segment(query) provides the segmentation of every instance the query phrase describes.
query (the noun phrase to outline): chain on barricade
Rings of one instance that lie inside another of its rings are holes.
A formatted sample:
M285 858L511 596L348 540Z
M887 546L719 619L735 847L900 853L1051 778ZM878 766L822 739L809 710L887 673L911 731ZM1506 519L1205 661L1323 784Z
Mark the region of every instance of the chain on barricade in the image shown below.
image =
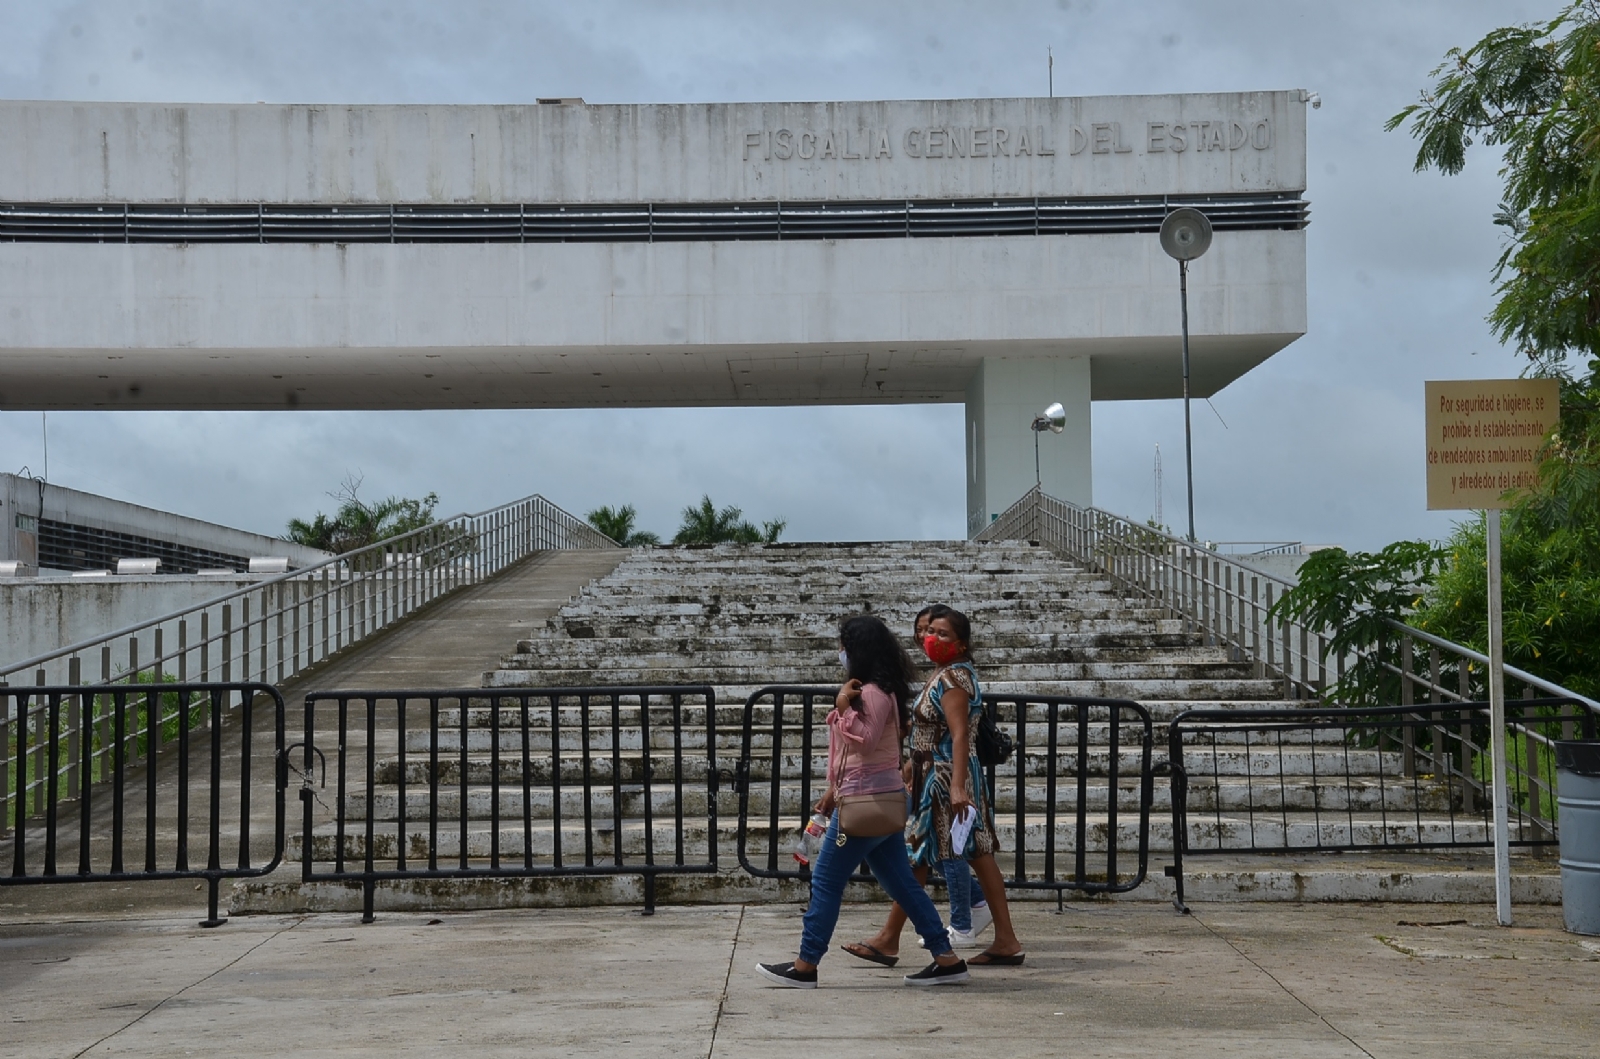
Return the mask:
M331 813L335 810L317 794L318 789L326 789L327 756L320 748L313 746L309 748L317 757L321 765L321 775L320 782L313 778L313 770L302 770L293 763L292 752L306 747L306 743L298 742L287 747L280 752L279 759L280 768L279 779L280 790L288 787L288 774L292 773L301 779L300 796L303 801L309 799L313 800L325 810Z

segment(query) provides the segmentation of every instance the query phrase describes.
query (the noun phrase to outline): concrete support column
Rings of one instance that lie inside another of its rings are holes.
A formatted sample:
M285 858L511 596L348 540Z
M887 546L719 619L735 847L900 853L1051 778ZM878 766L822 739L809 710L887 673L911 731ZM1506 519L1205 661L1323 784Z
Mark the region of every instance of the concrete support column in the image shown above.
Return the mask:
M1067 424L1063 435L1046 432L1039 437L1039 465L1043 490L1052 496L1088 507L1092 500L1090 364L1089 357L988 357L976 371L966 389L967 535L974 535L1035 485L1034 436L1029 424L1051 403L1058 400L1067 410Z

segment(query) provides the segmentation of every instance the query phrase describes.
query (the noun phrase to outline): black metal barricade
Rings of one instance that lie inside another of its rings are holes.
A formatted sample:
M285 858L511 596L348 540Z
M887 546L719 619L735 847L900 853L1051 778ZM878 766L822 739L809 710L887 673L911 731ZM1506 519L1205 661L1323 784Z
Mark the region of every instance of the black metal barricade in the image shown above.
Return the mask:
M1152 721L1146 708L1130 700L984 692L984 703L1015 745L1009 762L985 770L1004 851L997 859L1004 871L1008 866L1007 888L1098 893L1129 892L1147 877L1150 811L1153 799ZM804 879L810 874L791 854L811 808L825 787L827 735L824 720L837 691L833 687L775 686L758 689L746 700L737 783L739 794L738 857L745 870L758 877Z
M363 920L372 921L375 885L382 880L638 875L643 878L645 913L653 913L658 875L716 873L718 865L716 696L710 686L614 687L312 692L305 701L302 863L304 881L358 881L363 886ZM331 801L308 782L317 764L332 775Z
M1169 726L1174 863L1169 872L1176 884L1175 906L1185 912L1184 857L1210 854L1479 848L1493 845L1488 702L1453 702L1389 707L1190 710L1178 715ZM1554 739L1595 738L1596 717L1575 699L1512 699L1507 701L1508 816L1512 846L1549 846L1556 842Z
M5 751L0 778L0 841L10 848L10 873L0 876L0 886L144 880L197 879L209 884L207 926L218 926L220 881L265 875L279 866L285 843L284 702L275 687L257 683L132 683L89 686L0 687L0 743ZM266 804L273 819L265 836L255 815Z
M813 807L826 788L827 735L823 719L833 707L838 688L814 686L766 686L746 698L742 724L741 748L734 778L739 798L737 854L742 869L759 878L810 879L809 866L796 861L793 852ZM751 815L765 816L765 827L758 829L759 842L752 842ZM869 881L873 877L862 868L853 877L854 882ZM771 714L757 718L768 708Z
M1144 706L1130 700L1095 697L984 693L984 703L997 712L999 726L1011 735L1016 746L1009 764L988 770L991 790L996 792L997 819L1003 819L1004 787L1008 779L1015 789L1011 814L1017 838L1007 856L1015 864L1006 884L1010 888L1119 894L1138 888L1148 875L1150 817L1154 784L1152 718ZM1070 815L1070 828L1059 830L1062 815ZM1062 860L1070 858L1070 868L1062 871Z

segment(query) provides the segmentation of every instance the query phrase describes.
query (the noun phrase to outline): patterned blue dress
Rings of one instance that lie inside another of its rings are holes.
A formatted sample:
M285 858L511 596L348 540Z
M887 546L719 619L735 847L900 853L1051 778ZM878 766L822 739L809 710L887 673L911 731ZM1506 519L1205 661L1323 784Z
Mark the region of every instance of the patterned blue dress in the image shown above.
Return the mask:
M931 754L931 760L916 765L915 802L907 824L906 835L909 856L914 865L933 867L940 861L958 857L968 860L1000 851L986 784L976 754L976 738L983 707L977 675L969 662L958 662L938 672L919 695L913 710L911 745L917 759ZM964 850L951 849L950 832L951 815L949 791L952 776L953 740L941 705L944 692L950 688L965 690L969 696L967 773L969 796L978 813L978 822L971 830Z

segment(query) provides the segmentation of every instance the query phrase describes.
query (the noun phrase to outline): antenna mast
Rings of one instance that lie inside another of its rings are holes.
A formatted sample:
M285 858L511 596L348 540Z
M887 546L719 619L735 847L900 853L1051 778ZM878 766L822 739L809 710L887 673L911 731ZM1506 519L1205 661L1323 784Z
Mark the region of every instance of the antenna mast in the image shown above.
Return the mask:
M1153 476L1154 480L1154 522L1159 527L1164 525L1163 516L1163 481L1162 462L1159 442L1155 447Z

